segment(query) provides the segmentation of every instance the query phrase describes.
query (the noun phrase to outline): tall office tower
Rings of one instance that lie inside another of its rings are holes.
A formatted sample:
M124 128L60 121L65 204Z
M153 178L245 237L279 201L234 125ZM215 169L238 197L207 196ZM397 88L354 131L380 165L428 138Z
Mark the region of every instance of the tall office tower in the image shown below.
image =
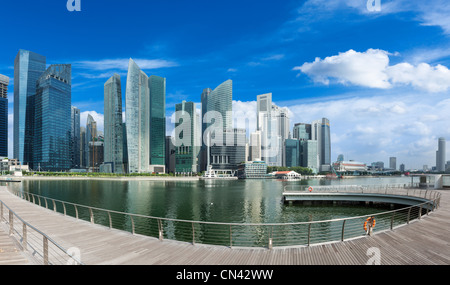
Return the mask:
M294 125L293 132L293 138L300 140L311 140L311 124L299 123L298 123Z
M183 102L175 105L175 137L173 141L176 149L175 156L175 172L187 173L199 171L198 162L199 164L199 157L200 145L198 140L199 136L199 127L198 116L196 116L196 103L183 101Z
M239 164L246 161L246 129L234 128L229 129L224 129L222 134L223 136L223 144L215 144L212 140L210 150L210 164L214 170L220 174L231 176L236 176Z
M390 157L389 160L390 164L388 165L390 165L390 169L397 170L396 165L396 157Z
M71 64L59 64L57 65L51 65L41 76L37 82L35 100L35 122L33 150L33 159L34 167L44 170L51 171L62 171L69 170L71 166L70 148L71 134Z
M153 75L149 77L148 87L149 85L150 105L150 167L152 172L165 173L165 159L166 137L166 117L165 111L166 83L166 79L158 76Z
M0 157L8 157L8 103L7 94L9 82L9 77L0 74Z
M201 142L202 140L201 170L206 170L207 164L207 147L205 144L208 136L211 139L215 137L215 133L217 132L219 140L224 129L232 128L232 80L227 80L213 90L208 88L203 90L201 97L202 109L202 113L201 118L202 122L201 127L202 125ZM220 118L222 126L219 126L219 122Z
M128 169L128 150L127 137L126 124L124 121L123 126L123 159L124 173L127 173Z
M175 161L176 155L176 148L173 143L172 141L172 137L170 136L166 136L166 152L165 156L166 164L165 163L167 173L174 173L175 171L175 165L176 159Z
M261 132L262 158L269 166L281 166L285 165L284 158L284 140L289 138L289 125L290 125L288 112L287 108L281 108L272 103L272 93L257 95L257 130Z
M300 140L296 139L286 139L285 142L285 155L286 167L293 167L300 166Z
M301 166L311 168L315 174L319 171L319 166L318 145L318 141L314 140L300 140L300 149L301 147L300 156L300 161Z
M71 147L70 145L71 161L72 163L71 168L75 168L78 169L81 167L80 148L80 110L72 105L71 110Z
M123 130L122 107L122 97L121 80L119 74L114 74L104 85L104 158L103 156L104 164L109 167L104 167L104 172L124 174L123 165Z
M86 163L85 167L89 169L94 162L93 161L94 156L95 158L95 154L91 152L91 148L90 149L89 143L94 141L97 140L97 123L89 113L88 115L86 125L85 146L85 161ZM92 149L93 150L95 150L95 148Z
M150 144L150 105L149 98L148 77L131 58L129 64L126 87L126 123L128 156L128 163L129 173L138 173L149 172Z
M320 171L329 171L331 164L331 152L330 129L330 124L328 118L322 118L321 120L317 120L312 122L311 132L311 136L312 140L316 140L318 143L318 153L319 159Z
M31 163L33 158L32 149L33 151L33 141L35 118L34 110L35 104L34 100L36 92L37 81L46 70L46 57L27 50L19 50L14 62L14 127L13 142L14 140L13 153L14 158L19 160L23 164L28 164L32 167Z
M86 155L86 128L82 126L80 126L80 139L79 143L80 155L80 168L87 168Z
M446 140L444 137L440 137L438 141L438 149L436 152L436 170L439 172L443 172L445 171L446 153Z
M250 148L249 153L250 151L249 160L252 161L258 161L262 159L261 144L261 133L260 131L256 131L250 134Z

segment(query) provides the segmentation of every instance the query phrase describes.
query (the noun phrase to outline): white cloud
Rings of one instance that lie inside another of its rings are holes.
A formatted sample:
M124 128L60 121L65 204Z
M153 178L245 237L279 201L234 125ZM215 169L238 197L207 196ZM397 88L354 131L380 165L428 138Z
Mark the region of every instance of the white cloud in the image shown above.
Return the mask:
M305 63L301 66L294 67L293 70L297 70L311 77L313 81L327 85L333 80L341 84L348 85L353 85L372 88L385 89L391 88L397 86L409 85L418 89L429 92L443 92L450 89L450 70L446 67L442 65L431 66L426 63L421 63L414 65L405 62L390 66L389 63L389 52L377 49L369 49L365 52L357 52L352 50L322 59L316 58L314 62L309 63Z
M104 131L104 115L95 111L85 111L80 113L80 126L86 127L87 119L88 115L90 114L97 123L97 130Z
M101 71L104 70L128 70L129 58L123 58L121 59L106 59L95 61L77 61L73 63L73 66L78 68L85 69ZM163 68L166 67L173 67L178 65L174 62L161 59L133 59L142 70Z

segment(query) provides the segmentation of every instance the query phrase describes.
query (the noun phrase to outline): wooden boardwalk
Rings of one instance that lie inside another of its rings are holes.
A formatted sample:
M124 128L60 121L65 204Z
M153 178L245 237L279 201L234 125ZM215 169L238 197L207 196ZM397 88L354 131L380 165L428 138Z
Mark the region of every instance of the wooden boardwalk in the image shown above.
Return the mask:
M76 247L80 249L81 259L87 265L120 265L124 264L137 265L321 265L364 265L373 257L368 250L372 248L379 251L379 260L382 265L407 265L450 264L450 191L442 191L441 205L438 210L423 218L408 225L397 228L393 231L389 231L378 233L370 237L359 238L342 242L304 247L275 248L271 250L260 248L231 248L219 246L210 246L165 240L161 242L155 238L137 235L126 232L105 227L74 219L33 204L19 198L7 191L5 187L0 187L0 199L13 210L23 219L46 234L65 248ZM0 225L0 247L3 246L6 234L2 225ZM15 254L10 263L21 262L27 263ZM11 252L14 243L10 241L7 251ZM2 264L2 256L0 252L0 264Z

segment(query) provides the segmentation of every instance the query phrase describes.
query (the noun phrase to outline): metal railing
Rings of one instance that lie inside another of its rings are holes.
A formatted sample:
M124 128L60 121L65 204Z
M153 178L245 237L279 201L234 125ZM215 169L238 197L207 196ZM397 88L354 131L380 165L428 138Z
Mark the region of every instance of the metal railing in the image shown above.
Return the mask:
M364 223L368 217L374 217L377 223L372 232L392 230L399 226L407 224L415 220L419 220L423 217L439 207L440 193L432 190L405 189L403 188L375 189L369 188L350 189L354 191L378 191L383 194L395 192L396 195L412 195L427 199L427 201L416 205L380 213L355 217L316 221L284 223L230 223L195 221L148 216L103 209L57 200L26 192L10 190L16 195L30 202L78 219L116 229L129 231L133 234L138 234L156 237L160 240L167 239L187 242L227 246L232 247L264 247L271 248L277 246L307 246L321 243L346 240L367 235L363 227Z
M70 264L85 265L77 257L69 252L56 242L44 233L25 221L19 216L2 201L0 199L0 223L4 223L3 228L8 232L10 236L15 238L19 243L22 250L28 252L31 260L36 264L51 265L59 265Z

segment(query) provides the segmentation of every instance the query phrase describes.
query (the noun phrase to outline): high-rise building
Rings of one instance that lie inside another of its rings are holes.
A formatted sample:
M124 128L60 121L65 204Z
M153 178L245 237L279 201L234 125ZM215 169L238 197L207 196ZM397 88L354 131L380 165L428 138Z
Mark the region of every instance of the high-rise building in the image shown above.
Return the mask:
M90 151L92 151L96 149L94 148L90 148L89 143L97 140L97 123L89 113L88 115L86 125L85 146L85 159L86 165L85 165L88 169L94 164L93 159L95 158L95 154Z
M35 168L50 171L63 171L71 169L71 158L70 154L71 136L71 64L59 64L57 65L51 65L41 76L38 80L36 85L35 106L35 121L33 141L33 163Z
M35 100L37 81L46 70L46 57L33 52L25 50L19 50L14 62L14 116L13 139L14 143L13 148L13 154L14 158L19 160L23 164L28 164L32 166L33 152L33 142L35 119L34 109L36 105Z
M8 157L8 101L7 94L9 82L9 77L0 74L0 157Z
M177 150L172 141L172 137L170 136L166 136L166 152L165 156L166 164L165 162L166 172L169 173L173 173L175 172L176 154L176 150Z
M297 139L286 139L285 142L285 155L286 167L293 167L300 166L300 141Z
M128 156L128 163L129 173L138 173L149 172L150 158L150 109L148 81L148 77L131 58L129 64L126 87L126 123Z
M272 103L272 93L257 95L257 130L261 132L262 158L260 158L270 166L285 166L284 155L284 140L289 139L289 125L290 125L288 112L287 108L281 108Z
M261 133L260 131L256 131L250 134L250 151L249 160L252 161L260 161L262 156L261 147Z
M312 140L316 140L318 143L318 153L319 159L320 171L329 171L331 164L331 152L330 129L330 121L326 118L322 118L321 120L317 120L312 122L311 131L311 136Z
M81 168L80 147L80 110L72 105L71 110L71 144L70 148L71 158L72 163L71 168L75 168L77 169Z
M199 172L199 150L200 152L199 129L200 126L198 121L199 117L196 114L196 104L193 102L189 102L183 101L183 102L175 105L175 134L174 143L176 151L175 154L175 172L180 173L184 173Z
M293 138L301 140L311 140L311 124L299 123L298 123L294 125L293 132Z
M80 140L79 144L80 152L80 168L87 168L87 163L86 152L87 154L86 145L86 128L82 126L80 126Z
M397 160L396 157L390 157L389 160L390 169L397 170L396 163Z
M217 173L225 175L233 176L237 175L237 171L240 164L246 161L246 129L234 128L229 129L224 129L222 133L223 137L222 144L211 141L210 154L209 161L212 168Z
M124 173L123 160L123 130L122 107L122 97L121 80L119 74L114 74L104 85L104 158L103 156L104 163L110 165L108 172L123 174Z
M438 140L438 149L436 152L436 170L439 172L443 172L445 171L446 153L446 140L444 137L440 137Z
M166 91L166 79L155 75L151 75L148 82L150 99L150 165L152 172L165 172L166 125L165 103Z
M301 166L311 168L315 174L319 171L319 165L318 146L318 142L315 140L300 140L301 155L300 156Z

